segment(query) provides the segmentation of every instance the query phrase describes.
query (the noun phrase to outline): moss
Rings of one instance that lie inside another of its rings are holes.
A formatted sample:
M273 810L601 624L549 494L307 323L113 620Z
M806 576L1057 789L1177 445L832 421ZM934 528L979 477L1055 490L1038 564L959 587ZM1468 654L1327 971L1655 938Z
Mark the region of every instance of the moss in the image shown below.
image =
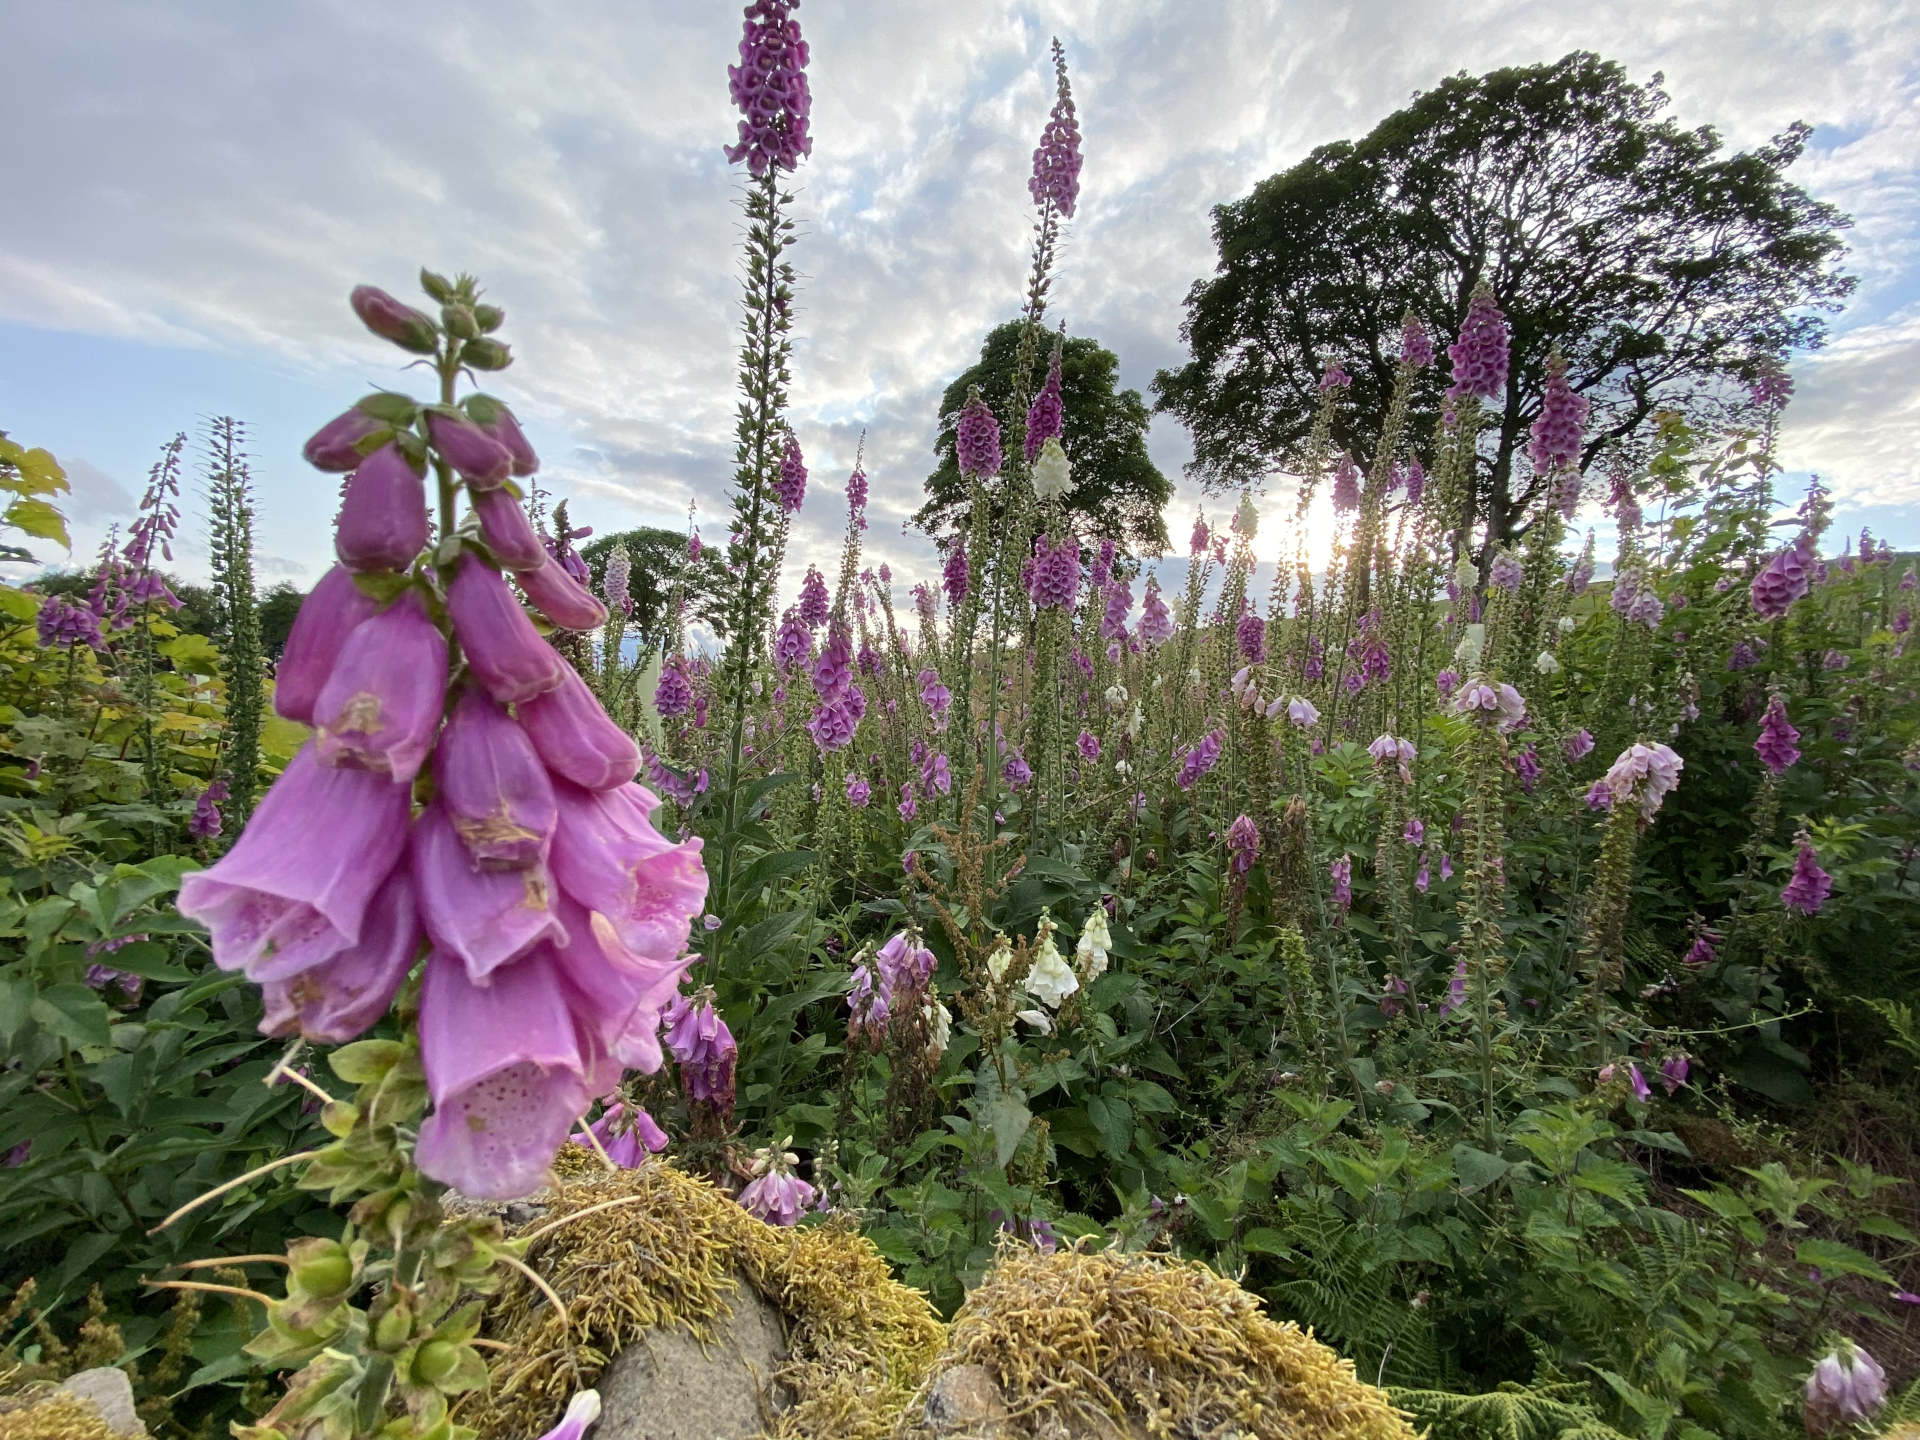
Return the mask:
M940 1347L943 1330L923 1295L899 1285L874 1247L849 1227L831 1224L782 1230L750 1216L724 1193L663 1161L613 1175L592 1167L567 1182L545 1217L528 1226L529 1234L608 1201L619 1202L543 1234L524 1257L569 1308L567 1326L533 1286L516 1277L489 1307L484 1335L509 1348L492 1353L492 1392L463 1408L460 1418L489 1440L540 1434L557 1422L574 1390L594 1383L611 1358L652 1330L685 1326L703 1340L713 1340L737 1274L783 1312L788 1323L790 1359L773 1378L796 1398L772 1429L779 1440L876 1440L890 1433Z
M98 1408L90 1402L67 1392L54 1390L46 1393L45 1399L28 1395L29 1403L24 1408L9 1409L3 1408L23 1397L16 1396L0 1401L0 1440L125 1440L108 1426Z
M998 1381L1011 1417L1010 1434L1034 1435L1111 1420L1158 1437L1197 1437L1237 1433L1262 1440L1413 1440L1415 1432L1383 1391L1357 1380L1352 1365L1296 1326L1267 1318L1256 1298L1200 1263L1108 1251L1043 1253L1009 1244L953 1320L937 1370L970 1364L982 1365ZM905 1436L921 1434L917 1406L901 1429Z

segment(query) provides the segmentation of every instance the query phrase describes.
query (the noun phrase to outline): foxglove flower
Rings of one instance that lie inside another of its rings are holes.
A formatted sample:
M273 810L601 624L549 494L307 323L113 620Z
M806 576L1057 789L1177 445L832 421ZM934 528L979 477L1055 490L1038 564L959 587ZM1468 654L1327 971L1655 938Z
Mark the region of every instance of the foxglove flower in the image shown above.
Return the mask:
M942 584L950 606L957 610L969 595L970 582L969 567L965 548L964 537L956 536L951 545L943 567Z
M459 413L430 408L425 419L433 449L456 471L471 489L493 488L505 483L513 471L513 454L507 447Z
M435 795L474 866L484 869L520 869L545 861L557 822L557 805L548 774L527 732L480 688L469 685L454 705L433 757Z
M1297 726L1303 729L1311 728L1319 723L1320 715L1313 703L1304 697L1296 697L1288 703L1286 708L1289 719Z
M41 648L72 650L76 645L84 645L96 651L105 651L106 643L98 616L88 607L76 605L62 595L50 595L42 602L36 617L37 637Z
M313 724L313 705L331 675L346 640L360 624L381 611L381 603L359 589L349 570L337 565L331 568L304 600L292 626L275 675L274 707L280 716L304 724Z
M1255 665L1266 659L1265 633L1265 622L1256 614L1250 611L1240 619L1236 631L1236 642L1240 656Z
M1750 600L1754 615L1760 620L1769 621L1783 617L1795 602L1807 594L1812 585L1815 561L1810 537L1804 533L1797 541L1772 557L1755 577L1750 588Z
M777 474L773 482L775 494L785 513L794 514L802 507L807 479L807 472L797 437L789 432Z
M1792 875L1781 896L1784 906L1811 917L1822 909L1832 890L1832 878L1819 864L1817 855L1807 831L1802 829L1796 837L1797 850Z
M517 717L543 762L552 773L590 790L605 790L633 780L641 762L637 743L609 718L578 673L568 665L559 686L516 707Z
M1318 383L1318 388L1322 396L1332 390L1349 388L1352 383L1351 378L1336 359L1327 364Z
M520 500L505 486L494 489L469 492L472 507L480 523L481 538L500 565L517 571L534 570L547 563L547 554ZM623 585L617 592L611 583L613 570L609 561L609 594L627 595Z
M1209 732L1193 747L1189 750L1183 760L1175 782L1182 791L1191 790L1198 781L1212 770L1219 760L1224 741L1223 733L1217 729Z
M1409 312L1403 319L1400 362L1418 369L1424 368L1434 363L1435 351L1431 337L1424 324Z
M614 1165L623 1169L637 1169L650 1155L665 1150L669 1142L667 1135L644 1109L616 1101L608 1106L598 1120L588 1127L599 1148ZM586 1146L590 1143L584 1136L574 1135L570 1143Z
M500 573L470 553L461 557L447 591L447 612L471 672L500 703L518 703L555 688L561 681L564 662L539 634Z
M1846 1341L1819 1361L1805 1383L1803 1421L1807 1433L1816 1440L1844 1429L1867 1425L1879 1412L1886 1402L1887 1384L1884 1370L1864 1349L1850 1341Z
M793 172L801 157L811 154L809 126L811 96L805 71L810 51L792 14L799 0L756 0L746 7L739 65L728 67L730 97L743 116L738 127L738 143L724 148L729 164L746 160L750 174L758 179L773 168Z
M1449 978L1447 993L1438 1004L1437 1012L1443 1018L1462 1009L1467 1001L1467 961L1461 957ZM1447 878L1443 865L1443 879Z
M431 750L443 714L448 651L446 641L427 613L418 591L408 590L382 612L361 623L347 639L313 709L316 756L328 765L348 765L386 775L399 784L411 782Z
M437 330L432 320L422 312L404 304L378 287L362 284L350 291L350 306L369 331L413 353L431 355L436 351Z
M607 607L587 589L583 582L570 573L566 563L550 559L534 569L515 572L515 577L528 599L559 629L584 631L596 629L605 624L608 617Z
M727 1112L732 1108L737 1047L729 1029L717 1011L712 989L704 988L691 997L677 996L666 1010L666 1043L679 1065L681 1076L689 1095Z
M1240 813L1229 827L1227 838L1227 846L1229 853L1229 867L1232 873L1238 876L1245 876L1251 869L1258 852L1260 838L1258 828L1249 816Z
M1548 359L1546 383L1540 411L1532 427L1528 455L1536 475L1547 476L1578 464L1590 402L1567 383L1565 359L1556 350ZM1572 508L1565 506L1563 491L1562 514L1565 519L1572 519ZM1577 500L1577 487L1572 496Z
M1582 728L1564 742L1564 752L1569 763L1576 763L1593 751L1596 742L1590 732Z
M312 743L302 748L263 799L231 851L210 868L186 876L179 891L178 912L208 927L215 964L226 970L241 970L257 982L284 980L310 970L360 942L369 903L393 868L407 840L410 805L409 787L374 772L323 765Z
M1337 908L1343 912L1350 910L1353 902L1353 896L1351 887L1352 863L1350 855L1342 855L1329 864L1329 874L1332 881L1331 899Z
M1082 162L1080 133L1067 75L1063 49L1056 40L1052 49L1056 73L1056 100L1033 156L1033 168L1029 183L1030 194L1037 207L1050 205L1064 218L1072 218L1077 200Z
M325 425L305 442L302 454L308 463L323 472L340 473L354 470L361 462L367 449L380 443L374 438L392 430L389 425L356 405Z
M1690 1069L1688 1058L1684 1055L1671 1055L1664 1059L1660 1067L1663 1086L1668 1096L1673 1095L1678 1089L1686 1084Z
M1507 322L1490 290L1483 285L1473 295L1457 341L1447 349L1454 379L1446 395L1450 401L1473 396L1487 401L1497 398L1506 387L1509 361L1509 332Z
M433 804L412 829L410 865L422 920L440 958L462 962L473 984L486 985L495 972L545 943L566 946L571 938L556 914L551 877L545 865L536 864L518 869L481 869L476 866L442 805Z
M1127 626L1134 602L1130 582L1114 581L1106 586L1100 631L1101 637L1108 640L1121 641L1126 639L1128 632Z
M971 390L956 422L955 431L957 465L964 478L988 479L998 474L1002 464L1001 438L997 420L975 387Z
M1662 744L1649 745L1637 743L1623 751L1598 785L1604 788L1612 803L1637 803L1642 820L1650 822L1659 809L1666 795L1676 787L1685 762L1673 750Z
M1062 356L1060 347L1056 344L1050 358L1046 379L1029 406L1024 439L1024 455L1029 464L1033 464L1048 440L1059 440L1063 434L1064 408L1062 389Z
M222 817L218 806L229 798L230 791L226 781L214 780L207 785L196 799L195 807L188 823L189 834L196 839L217 838L222 832Z
M1348 513L1358 510L1360 502L1359 470L1349 454L1342 453L1336 463L1332 487L1332 504L1336 513Z
M1690 947L1682 957L1682 962L1691 968L1700 969L1712 964L1717 957L1716 944L1717 938L1711 931L1701 930L1695 937Z
M677 657L666 663L657 682L654 698L654 709L663 718L675 718L685 713L692 703L694 697L682 663Z
M510 472L513 476L525 478L539 469L539 460L510 409L492 396L475 393L462 402L468 416L482 432L507 449L511 457Z
M1489 572L1489 582L1492 586L1510 592L1517 592L1524 575L1523 568L1519 560L1507 551L1501 551L1492 561Z
M809 565L802 583L797 613L799 621L809 629L816 628L828 620L831 610L830 600L823 576L816 566Z
M1781 774L1797 762L1801 753L1797 747L1799 732L1790 724L1782 697L1776 692L1771 697L1762 718L1760 733L1753 748L1764 766L1775 775Z
M846 778L845 793L850 806L855 809L865 809L871 801L871 787L868 781L854 772L849 772Z
M1072 487L1071 466L1058 440L1050 439L1039 448L1039 457L1033 464L1030 477L1036 497L1043 503L1054 503L1063 499Z
M283 979L263 981L261 1032L270 1035L301 1035L313 1042L338 1045L353 1040L384 1016L413 966L424 936L408 866L396 865L365 908L359 939L318 964Z
M358 466L348 480L335 529L335 550L341 564L354 571L384 570L401 571L408 568L428 541L428 515L423 475L396 445L390 443L373 452Z
M1149 576L1138 632L1142 643L1150 647L1157 647L1171 638L1174 628L1172 616L1161 594L1156 577Z
M699 836L677 843L661 835L651 822L659 799L636 783L600 792L586 791L561 781L554 784L560 822L551 849L552 872L560 888L587 910L605 917L623 948L658 961L679 956L686 944L693 917L701 912L708 885Z
M1408 505L1415 507L1420 505L1423 497L1426 475L1420 462L1417 458L1410 461L1405 474L1404 481L1406 488Z
M1190 538L1190 555L1197 557L1203 554L1207 549L1211 536L1203 517L1197 516Z
M782 1140L780 1147L759 1153L755 1167L756 1175L739 1193L738 1202L744 1209L770 1224L783 1227L792 1227L815 1202L816 1192L812 1185L791 1172L798 1158L783 1148L789 1141Z
M1034 557L1027 579L1028 594L1036 609L1059 608L1072 610L1078 591L1081 572L1078 544L1069 531L1055 544L1044 533L1036 540Z
M1079 990L1079 980L1062 956L1053 939L1050 924L1044 931L1025 979L1024 987L1031 996L1050 1009L1057 1010L1067 997Z
M1024 789L1033 780L1033 771L1020 751L1016 749L1009 754L1002 768L1002 775L1011 788L1017 790Z

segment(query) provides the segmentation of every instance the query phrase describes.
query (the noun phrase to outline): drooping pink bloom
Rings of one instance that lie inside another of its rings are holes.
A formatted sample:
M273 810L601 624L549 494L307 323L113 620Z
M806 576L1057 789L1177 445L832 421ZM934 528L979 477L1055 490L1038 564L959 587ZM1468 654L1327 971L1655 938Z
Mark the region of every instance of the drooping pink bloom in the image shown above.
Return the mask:
M215 963L222 969L243 971L257 982L284 980L323 963L360 940L368 904L396 863L406 842L410 805L409 787L373 772L322 765L311 743L302 748L263 799L231 851L211 868L188 875L180 884L179 913L208 927Z
M957 610L969 593L970 577L964 536L955 536L943 567L942 584L950 606Z
M855 809L865 809L871 801L871 786L867 780L855 772L849 772L846 778L845 793L851 807Z
M1245 876L1251 869L1259 849L1260 836L1258 828L1249 816L1240 813L1229 827L1227 838L1227 846L1229 853L1229 867L1232 873L1238 876Z
M1637 803L1643 821L1651 821L1665 798L1677 785L1684 762L1678 754L1665 745L1636 743L1623 751L1598 785L1603 787L1613 803Z
M1240 656L1251 664L1262 663L1266 657L1265 634L1265 623L1256 613L1251 611L1242 616L1236 629L1236 643Z
M461 557L447 591L447 612L470 669L494 698L502 703L516 703L546 692L560 683L565 662L539 634L500 573L471 553Z
M1171 613L1162 596L1156 576L1149 576L1138 631L1141 642L1150 647L1157 647L1171 638L1174 628Z
M814 1202L816 1194L814 1186L775 1163L775 1167L747 1184L739 1193L738 1202L744 1209L770 1224L783 1227L793 1226Z
M1197 516L1190 538L1190 555L1197 557L1205 553L1211 538L1211 533L1202 516Z
M729 164L746 160L750 174L758 179L771 168L793 172L800 158L811 153L809 126L811 96L805 71L810 52L792 12L798 8L797 0L756 0L746 7L739 63L728 67L730 97L743 116L738 125L738 143L724 148Z
M588 1428L600 1417L601 1401L597 1391L588 1389L577 1392L570 1402L560 1423L538 1440L584 1440Z
M827 641L814 663L811 676L816 693L825 702L841 698L854 689L850 636L844 627L837 625L830 630Z
M1030 195L1037 206L1051 205L1063 218L1071 218L1076 207L1082 162L1080 134L1068 80L1063 49L1056 39L1053 49L1056 78L1056 100L1033 156L1033 166L1029 184Z
M1220 757L1224 742L1224 733L1216 729L1209 732L1186 753L1175 779L1178 787L1183 791L1191 790L1198 781L1215 767Z
M1687 1083L1690 1067L1688 1058L1683 1054L1667 1056L1660 1066L1663 1086L1666 1092L1670 1096Z
M356 315L371 332L413 353L430 355L436 351L437 331L432 320L422 312L401 302L377 286L361 284L350 291L350 304Z
M1814 1440L1869 1423L1886 1404L1887 1384L1884 1370L1865 1349L1850 1341L1846 1341L1819 1361L1805 1383L1802 1424Z
M1804 532L1795 542L1773 556L1754 578L1750 588L1750 599L1754 615L1760 620L1769 621L1783 617L1795 602L1807 594L1813 582L1815 558L1810 537Z
M1351 456L1343 452L1336 461L1332 487L1332 503L1336 514L1357 511L1360 505L1360 473Z
M511 475L524 478L536 473L539 467L539 460L512 412L506 405L490 395L475 393L462 402L467 415L482 432L506 448L511 456Z
M1512 758L1514 772L1520 783L1523 793L1531 795L1543 771L1535 746L1527 745L1515 751Z
M775 635L774 656L776 668L782 676L790 675L796 667L811 659L813 652L812 637L807 624L794 608L788 608Z
M796 615L800 622L810 630L826 623L831 612L831 604L824 578L817 566L809 565L802 583Z
M1113 641L1126 640L1128 622L1134 603L1132 588L1129 582L1116 580L1106 586L1100 630L1101 638Z
M1629 1062L1627 1069L1629 1087L1636 1101L1644 1106L1651 1100L1651 1090L1637 1063Z
M107 642L101 630L100 619L89 607L77 605L62 595L48 595L42 603L36 616L37 638L41 647L70 650L82 643L95 651L105 651Z
M1420 461L1416 458L1409 462L1405 475L1405 482L1408 506L1416 507L1420 505L1423 497L1426 475Z
M327 423L308 440L303 448L303 457L315 468L328 473L344 473L355 469L361 463L365 450L361 447L377 444L373 437L391 429L387 424L356 406Z
M1546 476L1578 465L1590 402L1567 383L1565 359L1556 350L1548 359L1545 388L1540 411L1532 427L1528 455L1536 475ZM1563 518L1572 519L1572 512L1562 504ZM1577 501L1578 489L1572 493Z
M1796 745L1800 734L1789 721L1783 699L1776 691L1771 697L1762 718L1759 736L1753 748L1764 766L1775 775L1781 774L1797 762L1801 753Z
M494 1199L513 1199L535 1190L575 1122L602 1087L618 1080L618 1069L583 1051L582 1038L550 951L541 949L493 972L478 985L458 958L435 951L427 961L419 1021L421 1056L434 1109L420 1127L415 1157L422 1172L467 1194Z
M1028 570L1027 581L1028 594L1036 609L1058 608L1071 609L1077 596L1081 574L1078 544L1069 530L1056 544L1043 533L1035 543L1035 553Z
M644 1109L615 1100L588 1128L600 1149L615 1166L624 1169L637 1169L650 1155L665 1150L669 1143L667 1135ZM569 1142L588 1147L590 1142L585 1136L574 1134Z
M1467 962L1463 956L1457 963L1449 978L1447 993L1437 1005L1438 1014L1443 1018L1462 1009L1467 1001ZM1443 855L1443 879L1448 878L1448 869Z
M1404 979L1389 974L1384 983L1381 996L1377 1003L1382 1014L1389 1019L1396 1018L1406 1010L1405 1000L1411 995L1411 986Z
M406 570L428 541L428 517L423 476L394 444L388 444L370 454L349 477L335 529L335 551L341 563L351 570Z
M263 981L261 1032L270 1035L299 1034L316 1043L341 1044L351 1041L384 1016L413 965L424 937L408 866L396 864L366 907L358 940L318 964L282 979Z
M1516 593L1524 577L1524 570L1519 560L1507 551L1501 551L1492 561L1489 571L1489 583L1496 588Z
M964 477L986 479L998 474L1003 462L999 425L990 408L976 390L971 392L956 422L956 456L959 470Z
M1447 394L1449 401L1473 396L1487 401L1497 398L1506 387L1509 362L1509 332L1507 322L1490 290L1482 286L1473 295L1456 343L1448 347L1453 379Z
M1410 846L1418 847L1424 843L1426 828L1423 822L1417 816L1409 818L1403 830L1402 838L1404 842Z
M582 631L596 629L607 622L608 608L569 572L565 565L550 559L533 569L515 572L515 578L530 601L559 629Z
M383 774L400 783L410 782L424 763L438 731L444 707L448 650L445 638L429 616L419 592L408 589L388 608L362 622L347 638L313 709L316 755L326 764L351 766Z
M314 704L330 676L347 639L360 624L380 611L380 602L360 590L349 571L339 564L331 568L304 600L292 626L275 675L274 708L284 718L312 725Z
M1433 341L1425 325L1409 312L1403 319L1400 361L1417 369L1425 368L1433 363L1435 356Z
M1699 969L1708 966L1717 958L1716 943L1718 937L1708 930L1701 930L1695 937L1690 947L1682 958L1683 963L1692 968Z
M564 948L545 944L534 953L551 957L582 1035L596 1056L608 1055L622 1067L650 1075L662 1066L661 1028L664 1013L676 996L692 957L684 953L674 957L638 954L624 945L606 916L590 912L563 892L556 892L555 911L568 938Z
M501 566L518 571L536 570L547 561L547 555L521 501L506 486L493 489L470 491L470 500L480 523L482 540Z
M1352 383L1351 377L1344 370L1337 359L1327 364L1318 383L1319 392L1324 395L1333 390L1349 388Z
M1802 830L1796 837L1797 851L1792 875L1781 896L1784 906L1811 917L1822 909L1832 890L1832 878L1819 864L1817 854L1806 831Z
M1009 753L1002 767L1002 775L1011 788L1018 790L1024 789L1033 780L1033 771L1020 750L1016 748Z
M571 665L566 667L559 687L517 705L516 716L549 771L589 790L604 790L633 781L640 766L640 754L636 742L608 717L595 695Z
M808 474L797 436L788 433L780 464L773 482L774 494L787 514L797 513L803 503Z
M1350 855L1342 855L1330 863L1329 872L1332 882L1331 898L1336 907L1343 912L1350 910L1353 900L1351 885L1352 863Z
M689 1096L727 1111L732 1109L737 1046L730 1031L717 1010L711 989L703 989L691 997L676 996L665 1011L667 1048L674 1054Z
M495 971L527 954L543 943L565 945L569 938L555 911L552 880L546 866L537 863L518 869L478 869L442 805L437 802L423 813L413 829L409 861L421 916L438 955L463 962L473 983L484 985Z
M1564 741L1564 752L1569 763L1576 763L1592 752L1595 747L1595 739L1585 728L1581 728Z
M693 917L701 913L709 882L701 856L702 840L696 836L678 844L661 835L651 822L659 799L636 783L601 792L588 792L561 781L555 785L560 821L552 849L552 871L560 888L590 911L605 915L624 948L654 959L677 958L687 941Z
M216 779L210 782L196 799L195 807L188 823L189 834L195 839L208 839L217 837L222 833L223 823L219 806L229 798L230 788L225 781Z
M1029 465L1035 460L1046 440L1059 438L1063 432L1064 412L1061 350L1057 345L1051 356L1045 381L1032 401L1028 410L1024 440L1024 453Z
M545 861L557 822L556 800L548 774L526 731L478 686L466 686L453 708L432 758L436 796L474 865L484 869L518 869Z
M1079 734L1076 744L1077 750L1083 760L1089 763L1097 762L1101 753L1101 746L1097 737L1084 728Z
M686 712L693 700L692 689L680 660L676 657L663 666L654 696L654 708L662 718L674 718Z
M471 489L491 488L503 484L513 472L513 455L506 445L490 436L462 414L435 408L428 410L426 420L430 440L434 449L461 477Z

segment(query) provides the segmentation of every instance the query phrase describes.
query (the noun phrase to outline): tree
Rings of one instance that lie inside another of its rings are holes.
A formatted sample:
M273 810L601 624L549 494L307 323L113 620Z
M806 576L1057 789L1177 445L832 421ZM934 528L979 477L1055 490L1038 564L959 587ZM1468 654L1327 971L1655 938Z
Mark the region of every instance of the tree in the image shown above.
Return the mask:
M1714 130L1679 128L1657 74L1648 86L1630 84L1620 66L1577 51L1556 63L1448 78L1357 141L1332 143L1213 213L1218 269L1190 289L1182 332L1193 359L1155 377L1156 405L1189 425L1196 453L1188 470L1211 488L1229 488L1302 463L1324 366L1337 359L1354 379L1335 416L1334 442L1361 458L1381 429L1407 312L1427 322L1441 348L1455 335L1476 285L1487 282L1512 324L1512 362L1504 401L1489 404L1472 515L1498 540L1523 529L1537 479L1514 473L1541 396L1548 353L1557 344L1593 410L1582 468L1614 446L1637 451L1662 409L1709 427L1751 418L1741 379L1825 339L1820 310L1836 310L1855 282L1837 270L1846 218L1782 178L1811 132L1797 123L1759 150L1723 156ZM1429 434L1447 381L1444 350L1415 393L1409 434Z
M589 566L594 593L602 593L606 560L615 542L625 545L630 561L628 592L635 603L629 626L638 637L642 653L664 645L668 622L667 603L675 579L680 577L688 552L688 537L681 532L650 526L595 537L579 551ZM724 550L709 545L687 571L689 619L702 621L723 643L726 635L727 595Z
M286 581L279 581L258 600L258 613L262 649L269 658L277 662L283 652L294 621L305 598L305 592Z
M1116 539L1128 552L1162 550L1168 542L1162 512L1172 495L1172 485L1152 462L1144 442L1151 415L1139 390L1116 390L1118 356L1089 337L1066 337L1062 354L1063 448L1071 464L1075 484L1066 501L1084 536ZM940 462L925 484L928 498L912 522L936 537L965 533L971 519L968 487L962 483L955 452L955 422L971 388L977 385L1007 431L1009 416L1004 412L1014 392L1014 370L1023 322L1017 319L997 326L985 338L978 361L953 381L943 395L935 450ZM1034 377L1035 389L1044 377L1044 369ZM1051 348L1043 344L1041 367Z

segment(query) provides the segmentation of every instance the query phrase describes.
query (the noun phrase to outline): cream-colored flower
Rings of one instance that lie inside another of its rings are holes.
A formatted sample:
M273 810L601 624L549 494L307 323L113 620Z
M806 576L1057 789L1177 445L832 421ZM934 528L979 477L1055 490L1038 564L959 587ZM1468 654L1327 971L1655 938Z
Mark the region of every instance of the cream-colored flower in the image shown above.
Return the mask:
M1072 487L1071 466L1057 438L1050 438L1043 445L1041 451L1032 468L1031 477L1036 497L1043 502L1057 501L1065 496Z
M1465 632L1454 653L1453 660L1466 672L1470 673L1479 670L1484 650L1486 628L1483 623L1470 623L1465 628Z
M1543 649L1537 656L1535 662L1535 668L1538 673L1545 675L1557 673L1563 668L1551 650Z
M1049 931L1043 936L1024 983L1029 995L1051 1009L1057 1009L1066 998L1078 990L1079 980L1065 962Z
M936 1058L944 1053L950 1042L952 1014L942 1002L932 1000L922 1007L929 1034L928 1052Z
M1236 529L1242 539L1250 542L1256 534L1258 521L1258 512L1253 503L1251 492L1243 494L1236 516Z
M986 958L985 967L994 982L1003 982L1011 962L1011 946L1006 936L998 935L995 945Z

